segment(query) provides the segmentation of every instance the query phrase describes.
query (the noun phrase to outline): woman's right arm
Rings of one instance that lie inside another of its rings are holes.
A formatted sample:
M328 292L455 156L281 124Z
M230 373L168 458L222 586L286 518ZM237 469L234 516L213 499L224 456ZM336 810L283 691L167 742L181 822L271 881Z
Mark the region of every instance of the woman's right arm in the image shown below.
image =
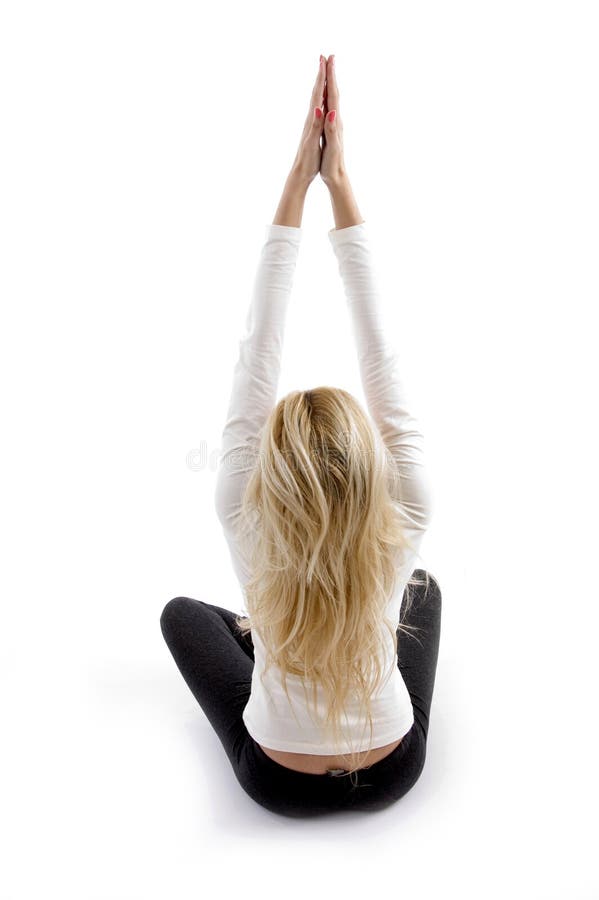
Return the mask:
M399 357L387 336L392 333L385 323L383 300L377 281L375 262L370 248L367 225L359 213L348 176L344 175L328 184L336 225L328 234L336 256L352 321L362 383L368 410L396 464L399 477L395 497L409 518L409 524L414 530L423 531L429 526L432 512L432 495L425 463L424 440L418 421L412 413L400 373Z
M221 458L217 474L215 493L215 508L229 546L235 571L243 589L249 578L248 561L237 533L243 496L249 477L257 464L261 432L270 413L275 405L281 364L287 312L302 235L301 227L274 222L265 228L264 240L254 278L251 299L246 315L245 330L239 342L238 358L235 365L229 404L222 436ZM291 200L294 211L299 201ZM293 221L301 222L301 216Z

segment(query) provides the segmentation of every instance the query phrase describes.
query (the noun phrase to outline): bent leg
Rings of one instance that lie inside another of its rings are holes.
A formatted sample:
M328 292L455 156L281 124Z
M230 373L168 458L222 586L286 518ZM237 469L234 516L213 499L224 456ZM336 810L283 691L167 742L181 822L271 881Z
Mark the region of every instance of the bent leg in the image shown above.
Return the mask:
M247 639L235 634L234 612L189 598L177 597L167 603L161 615L160 622L162 633L176 664L188 686L216 732L231 762L235 764L248 733L241 715L250 695L254 663L248 647L242 644Z
M441 623L442 598L439 586L435 579L429 573L429 585L408 586L413 596L412 605L405 618L400 618L400 622L419 628L414 632L398 631L398 665L412 700L414 715L422 730L426 741L428 733L430 713L434 687L440 639ZM426 573L421 569L416 569L414 575L422 580Z
M206 608L215 611L223 620L229 629L231 633L241 648L249 657L253 662L255 661L253 641L251 631L243 634L236 623L236 614L228 609L201 601Z

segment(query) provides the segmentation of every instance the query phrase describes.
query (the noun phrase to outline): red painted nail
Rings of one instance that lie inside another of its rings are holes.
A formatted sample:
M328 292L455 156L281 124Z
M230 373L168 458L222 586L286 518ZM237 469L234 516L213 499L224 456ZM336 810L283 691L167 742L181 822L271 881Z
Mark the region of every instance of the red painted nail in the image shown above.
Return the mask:
M335 118L336 112L335 110L331 110L328 115L328 118L330 122L333 122Z
M317 107L316 106L315 111L316 118L320 119L322 116L322 110L319 108L321 107Z

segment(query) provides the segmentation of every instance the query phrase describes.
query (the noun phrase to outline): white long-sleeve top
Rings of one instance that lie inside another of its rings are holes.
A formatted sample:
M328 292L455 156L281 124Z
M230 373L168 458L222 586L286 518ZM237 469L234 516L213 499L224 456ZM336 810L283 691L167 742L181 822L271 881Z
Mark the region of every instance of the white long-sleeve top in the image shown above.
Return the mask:
M399 476L395 481L396 502L413 549L403 555L395 590L385 611L391 620L398 623L404 589L415 567L420 543L431 518L432 497L424 461L423 435L409 405L399 372L399 361L384 324L384 312L369 242L366 222L339 229L332 229L327 233L337 260L353 327L361 377L368 413L394 458ZM245 484L256 462L261 429L276 402L287 310L302 234L300 227L269 224L266 231L233 380L231 397L222 438L221 463L217 477L215 503L242 592L249 579L248 562L234 532ZM280 681L280 670L272 664L262 683L266 652L258 634L252 630L255 658L250 697L242 715L249 733L259 744L276 750L321 755L339 753L325 734L318 720L327 710L321 685L317 685L318 717L314 720L305 696L313 703L311 683L305 694L300 676L288 675L287 686L292 702L291 708ZM403 738L414 722L412 703L394 655L391 636L386 628L381 638L388 678L372 701L373 749ZM364 717L359 715L357 706L346 706L343 728L351 734L352 748L356 753L370 746L370 729Z

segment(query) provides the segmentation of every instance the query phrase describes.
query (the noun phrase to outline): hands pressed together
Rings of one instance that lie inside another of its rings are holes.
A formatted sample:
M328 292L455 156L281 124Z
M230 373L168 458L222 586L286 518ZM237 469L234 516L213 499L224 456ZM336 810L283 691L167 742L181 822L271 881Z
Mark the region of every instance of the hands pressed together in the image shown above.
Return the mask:
M335 70L334 53L327 58L321 55L318 72L310 100L310 105L292 170L309 183L320 173L322 179L328 187L344 175L345 167L343 148L343 127L339 112L339 93Z
M339 92L336 77L334 55L330 55L328 59L321 55L318 74L312 92L308 111L298 149L272 224L301 227L304 203L308 187L319 173L330 193L336 229L344 228L364 221L357 205L345 166L343 143L343 127L339 111Z

